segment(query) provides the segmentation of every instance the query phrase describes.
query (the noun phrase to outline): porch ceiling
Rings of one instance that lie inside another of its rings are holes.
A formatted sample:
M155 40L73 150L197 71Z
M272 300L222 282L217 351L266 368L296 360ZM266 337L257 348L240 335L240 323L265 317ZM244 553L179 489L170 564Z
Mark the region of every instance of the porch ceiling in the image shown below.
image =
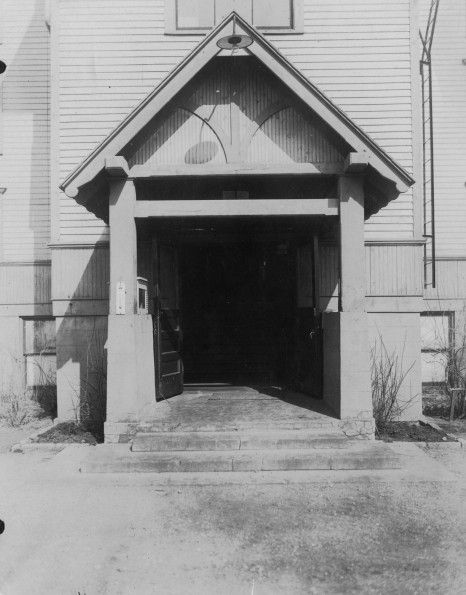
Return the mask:
M359 154L362 170L365 165L366 217L378 210L407 189L415 180L402 168L292 65L259 33L233 12L229 17L209 34L197 47L64 181L60 189L103 219L107 219L108 191L108 174L140 180L152 180L162 178L196 178L202 176L280 176L285 177L338 175L346 171L358 171L357 164L348 165L350 155ZM237 33L249 35L254 41L244 52L248 57L226 57L217 45L218 39L231 34L234 18Z

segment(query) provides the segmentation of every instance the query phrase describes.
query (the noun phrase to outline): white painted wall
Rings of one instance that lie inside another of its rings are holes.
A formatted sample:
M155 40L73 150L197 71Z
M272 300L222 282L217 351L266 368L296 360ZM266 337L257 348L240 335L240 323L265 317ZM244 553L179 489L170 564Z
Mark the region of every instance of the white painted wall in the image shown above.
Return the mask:
M50 239L49 110L50 93L49 84L49 34L44 21L44 0L2 0L2 42L0 46L1 58L7 65L7 70L1 77L0 91L2 95L2 146L0 150L0 186L7 189L0 197L0 261L17 262L50 259L48 244Z
M462 61L466 58L466 2L462 0L440 0L439 10L432 51L433 61L433 97L434 119L435 167L436 242L437 254L442 257L466 257L466 66ZM424 30L430 5L430 0L420 0L422 29Z
M59 49L59 143L60 180L64 179L114 128L202 39L202 35L192 36L165 35L164 0L92 0L57 0L54 31ZM410 0L357 0L351 3L340 0L304 0L304 33L300 35L281 34L268 37L285 56L316 84L403 166L412 171L411 39L414 15L410 13ZM366 226L367 237L411 238L414 230L412 194L408 192L371 219ZM61 194L59 206L60 240L65 241L96 241L106 235L106 226L70 199Z

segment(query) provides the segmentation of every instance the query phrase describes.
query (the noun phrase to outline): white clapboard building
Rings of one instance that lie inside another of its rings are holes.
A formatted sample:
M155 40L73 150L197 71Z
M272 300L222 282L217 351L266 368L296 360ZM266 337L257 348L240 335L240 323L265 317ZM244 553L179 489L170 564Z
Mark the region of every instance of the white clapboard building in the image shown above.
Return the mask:
M3 394L56 383L59 420L101 413L106 394L106 440L123 440L143 420L146 408L196 385L279 386L319 399L344 422L372 434L371 357L382 347L399 360L406 374L400 393L406 419L417 419L421 413L422 382L441 382L444 374L437 351L462 335L466 289L466 104L466 4L457 0L440 0L434 32L431 22L438 3L428 0L52 0L1 0L0 58L8 67L0 77L0 378ZM420 61L426 58L419 31L430 48L432 86L420 76ZM431 182L430 158L434 158L435 182Z

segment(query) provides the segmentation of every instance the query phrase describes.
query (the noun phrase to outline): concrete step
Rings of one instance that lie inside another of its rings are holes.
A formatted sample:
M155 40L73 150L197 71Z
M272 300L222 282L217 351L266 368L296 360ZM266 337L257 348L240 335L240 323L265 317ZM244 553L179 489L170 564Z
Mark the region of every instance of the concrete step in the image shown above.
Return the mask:
M143 472L148 473L181 472L218 472L324 470L376 470L401 468L400 458L387 444L370 441L348 441L351 443L343 448L258 450L242 451L217 451L163 452L133 452L121 445L100 445L82 462L80 471L86 473L122 473Z
M333 448L343 448L347 447L348 439L339 431L322 431L305 429L307 430L280 430L237 432L216 432L212 431L184 432L138 432L133 440L131 451L136 452L192 451L222 451L282 449Z
M259 421L233 420L219 420L215 419L211 421L203 419L199 421L183 420L182 424L170 420L152 420L150 419L143 423L139 424L138 428L140 433L172 433L177 431L190 432L248 432L257 430L259 424L263 431L293 430L328 431L338 430L338 420L323 417L320 419L292 419L288 420L272 419L267 419Z

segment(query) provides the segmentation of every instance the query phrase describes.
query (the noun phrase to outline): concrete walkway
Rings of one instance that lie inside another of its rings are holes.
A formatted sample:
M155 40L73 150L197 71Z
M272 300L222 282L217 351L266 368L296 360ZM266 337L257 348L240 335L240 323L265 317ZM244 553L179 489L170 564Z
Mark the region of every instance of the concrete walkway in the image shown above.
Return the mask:
M0 456L0 516L7 526L0 538L0 594L5 595L128 595L239 595L379 594L384 593L450 595L466 592L464 557L466 542L466 482L464 450L455 445L455 457L449 471L414 444L396 444L404 462L402 470L370 472L320 472L165 474L79 474L80 463L93 447L71 446L55 456L51 453L10 454Z

